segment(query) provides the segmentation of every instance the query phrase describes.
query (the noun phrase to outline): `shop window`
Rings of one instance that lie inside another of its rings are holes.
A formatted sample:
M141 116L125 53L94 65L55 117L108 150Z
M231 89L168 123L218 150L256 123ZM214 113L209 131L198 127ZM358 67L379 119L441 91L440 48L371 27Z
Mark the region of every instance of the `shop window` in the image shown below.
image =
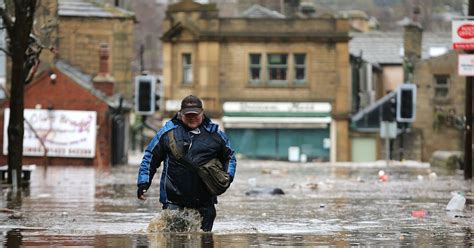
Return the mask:
M448 97L449 91L449 75L435 75L434 77L435 81L434 90L434 97L437 98L443 99Z
M272 85L287 85L287 76L288 66L287 61L288 55L286 54L269 54L268 57L268 74L269 84Z
M294 73L295 79L294 77L295 83L296 84L305 84L306 82L306 55L304 54L294 54Z
M250 66L249 71L250 75L249 76L251 85L252 84L260 84L261 82L261 54L250 54L249 57L250 62Z
M188 85L186 84L190 84L193 82L192 63L192 58L190 53L184 53L182 56L182 64L183 80L183 84Z

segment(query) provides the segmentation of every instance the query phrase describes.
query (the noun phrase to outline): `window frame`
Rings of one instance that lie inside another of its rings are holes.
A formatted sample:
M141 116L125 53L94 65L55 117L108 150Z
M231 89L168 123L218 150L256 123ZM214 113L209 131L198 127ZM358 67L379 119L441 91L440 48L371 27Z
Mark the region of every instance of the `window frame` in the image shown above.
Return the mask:
M191 85L193 82L193 77L192 54L190 53L182 53L182 84L185 85ZM186 57L188 57L189 55L189 63L187 63L187 61ZM189 78L187 76L188 74Z
M435 74L434 76L433 74L434 84L434 98L437 99L445 99L449 98L450 90L449 91L450 79L450 75L448 74ZM441 90L445 90L447 92L443 95L439 95L439 91ZM440 79L441 79L444 78L445 82L445 84L440 84Z
M249 53L249 83L252 85L261 85L264 81L262 78L262 60L263 58L262 53ZM253 78L253 74L252 70L254 69L258 69L259 78L258 80L254 79ZM256 64L253 64L252 61L252 56L259 56L258 61L260 63Z
M268 75L267 81L269 86L289 86L289 79L288 81L289 73L289 68L288 64L289 54L287 53L267 53L267 66L266 64L267 70L267 77ZM273 69L284 69L285 71L285 79L271 79L271 70ZM276 55L285 56L285 64L270 64L271 58L271 56L273 56Z
M307 58L307 54L305 53L293 53L293 63L294 75L293 79L294 83L295 86L299 86L306 85L307 83L307 68L306 64ZM303 73L304 77L303 79L297 79L297 70L299 69L303 69ZM303 64L297 64L297 56L303 56Z

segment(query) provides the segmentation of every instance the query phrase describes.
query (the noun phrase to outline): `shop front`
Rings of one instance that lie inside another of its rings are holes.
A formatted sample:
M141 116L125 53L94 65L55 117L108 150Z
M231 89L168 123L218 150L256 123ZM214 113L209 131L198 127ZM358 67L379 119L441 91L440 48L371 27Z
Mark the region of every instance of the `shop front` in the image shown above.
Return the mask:
M224 114L222 120L226 132L236 152L246 158L259 159L295 160L296 155L296 160L311 161L330 161L330 157L333 137L331 137L331 106L329 103L317 102L225 102L223 106Z

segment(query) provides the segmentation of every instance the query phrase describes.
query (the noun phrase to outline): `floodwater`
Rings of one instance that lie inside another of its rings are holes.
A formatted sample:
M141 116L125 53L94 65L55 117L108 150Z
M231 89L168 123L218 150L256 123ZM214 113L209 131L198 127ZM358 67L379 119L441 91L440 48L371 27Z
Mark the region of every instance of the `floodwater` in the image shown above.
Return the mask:
M0 210L0 244L6 247L43 247L82 246L109 247L266 247L281 246L285 247L344 246L421 246L468 247L474 245L474 227L471 182L463 180L462 173L430 169L427 164L399 165L379 163L363 165L316 163L299 163L241 160L238 165L236 177L230 189L218 199L217 216L212 233L193 232L189 233L147 233L148 223L162 212L158 199L159 176L156 176L145 203L136 199L136 165L116 166L107 171L100 171L90 167L50 166L47 170L38 166L33 173L30 185L16 193L5 185L1 187ZM468 199L463 212L446 212L445 207L455 191L462 191ZM286 193L282 195L264 194L277 186ZM388 177L379 180L379 170L384 170ZM252 190L253 194L245 194Z

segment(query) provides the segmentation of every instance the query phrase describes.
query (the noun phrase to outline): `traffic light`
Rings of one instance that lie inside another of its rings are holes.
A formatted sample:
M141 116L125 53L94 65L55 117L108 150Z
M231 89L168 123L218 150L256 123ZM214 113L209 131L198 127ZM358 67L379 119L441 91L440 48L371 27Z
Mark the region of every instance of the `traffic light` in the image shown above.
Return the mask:
M416 84L402 84L397 90L397 105L396 118L398 122L406 122L410 123L415 121L416 113Z
M382 121L393 122L394 122L396 113L396 100L395 96L391 97L390 97L388 101L387 101L383 104L382 113Z
M155 99L156 81L156 77L149 75L141 75L135 77L135 110L136 114L141 115L150 115L154 114L156 102Z

